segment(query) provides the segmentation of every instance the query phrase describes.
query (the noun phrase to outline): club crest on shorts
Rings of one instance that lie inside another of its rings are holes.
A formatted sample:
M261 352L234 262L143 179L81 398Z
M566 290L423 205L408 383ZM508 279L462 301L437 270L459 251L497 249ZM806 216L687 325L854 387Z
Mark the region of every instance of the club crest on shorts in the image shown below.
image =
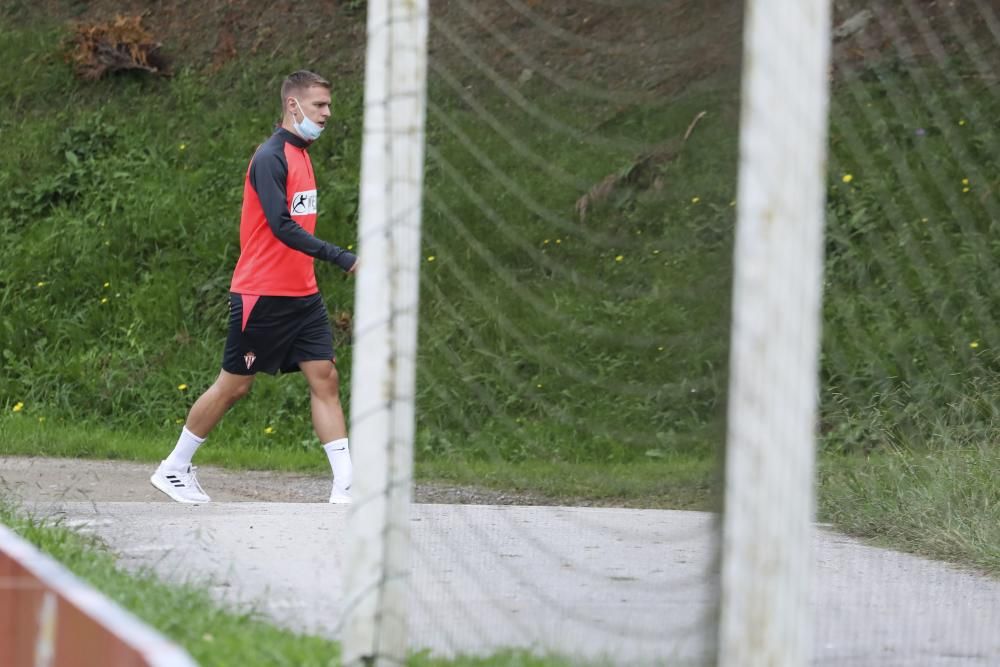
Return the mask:
M246 366L248 370L252 367L253 363L255 362L256 356L254 352L250 351L244 355L244 359Z

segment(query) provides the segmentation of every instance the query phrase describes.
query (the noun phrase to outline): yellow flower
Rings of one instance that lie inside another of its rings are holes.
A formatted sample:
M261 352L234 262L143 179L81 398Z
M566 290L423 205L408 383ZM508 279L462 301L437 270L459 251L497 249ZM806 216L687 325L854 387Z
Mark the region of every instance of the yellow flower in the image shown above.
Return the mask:
M107 297L103 297L100 301L100 303L104 304L108 303L108 299Z
M700 201L700 197L696 196L692 198L691 203L694 204L698 204Z
M18 412L22 411L24 407L24 403L19 401L13 406L12 411L14 412Z
M181 143L179 146L179 150L183 152L186 148L186 144L185 143Z
M624 258L623 255L619 255L615 257L615 261L618 262L622 262Z
M843 175L842 180L843 183L851 183L853 180L853 175L849 173Z
M177 386L177 390L184 391L188 389L188 385L184 383L182 383Z
M561 239L556 239L555 242L557 244L561 244Z
M960 119L958 123L961 126L967 125L966 124L967 121L964 119Z
M977 341L973 341L969 343L969 347L973 349L975 349L979 347L979 342Z
M38 422L40 423L44 423L46 418L44 417L46 416L39 416L38 418Z
M45 286L47 283L43 281L40 281L36 283L36 287L40 288Z
M543 385L540 383L536 385L538 389L543 388Z
M962 185L968 186L970 183L969 179L967 178L963 178L962 181Z
M664 347L662 346L658 346L658 351L663 351L664 349Z
M110 282L106 281L103 285L104 288L109 288L110 286Z
M970 188L968 187L964 187L962 190L963 193L967 193L970 192Z
M347 250L353 250L353 246L352 244L347 246Z
M274 433L275 429L271 426L267 426L264 430L264 434L270 435Z
M544 245L548 245L550 243L550 239L544 239L543 243Z
M427 261L430 262L434 262L436 258L436 257L432 255L427 257Z

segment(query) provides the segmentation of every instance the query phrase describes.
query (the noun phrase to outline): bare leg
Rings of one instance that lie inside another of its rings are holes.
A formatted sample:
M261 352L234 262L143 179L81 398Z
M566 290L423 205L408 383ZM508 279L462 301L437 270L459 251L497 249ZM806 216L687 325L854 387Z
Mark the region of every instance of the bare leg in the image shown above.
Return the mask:
M335 364L331 361L308 361L300 363L300 367L310 386L312 418L315 431L322 444L347 437L347 430L339 393L339 377Z
M244 376L232 374L222 370L213 385L198 398L190 410L186 423L187 429L200 438L206 437L231 407L249 392L254 380L254 376Z
M211 387L196 400L189 413L186 424L173 451L158 467L150 479L155 487L176 501L187 503L200 503L209 502L210 498L201 488L191 463L192 458L204 439L215 426L230 407L247 394L254 380L254 376L238 376L223 370Z

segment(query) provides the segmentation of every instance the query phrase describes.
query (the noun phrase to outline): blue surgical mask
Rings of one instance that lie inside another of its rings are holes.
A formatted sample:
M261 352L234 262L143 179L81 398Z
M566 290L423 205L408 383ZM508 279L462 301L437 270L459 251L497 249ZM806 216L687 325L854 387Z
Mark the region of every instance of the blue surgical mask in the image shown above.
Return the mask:
M303 120L300 122L295 121L293 115L293 127L298 134L304 139L308 141L314 141L319 138L324 128L308 118L305 114L302 106L298 99L292 98L298 106L300 111L303 115Z

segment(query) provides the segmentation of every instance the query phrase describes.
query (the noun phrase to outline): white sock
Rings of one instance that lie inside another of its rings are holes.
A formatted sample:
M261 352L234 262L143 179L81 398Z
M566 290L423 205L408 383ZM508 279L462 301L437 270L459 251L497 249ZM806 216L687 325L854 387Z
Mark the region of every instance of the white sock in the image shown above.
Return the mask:
M164 462L165 467L174 470L182 470L186 468L191 464L193 456L199 447L206 439L197 436L190 431L185 426L182 430L181 434L174 449Z
M327 454L333 471L334 479L334 488L340 491L348 491L351 487L353 475L353 470L347 437L322 445Z

